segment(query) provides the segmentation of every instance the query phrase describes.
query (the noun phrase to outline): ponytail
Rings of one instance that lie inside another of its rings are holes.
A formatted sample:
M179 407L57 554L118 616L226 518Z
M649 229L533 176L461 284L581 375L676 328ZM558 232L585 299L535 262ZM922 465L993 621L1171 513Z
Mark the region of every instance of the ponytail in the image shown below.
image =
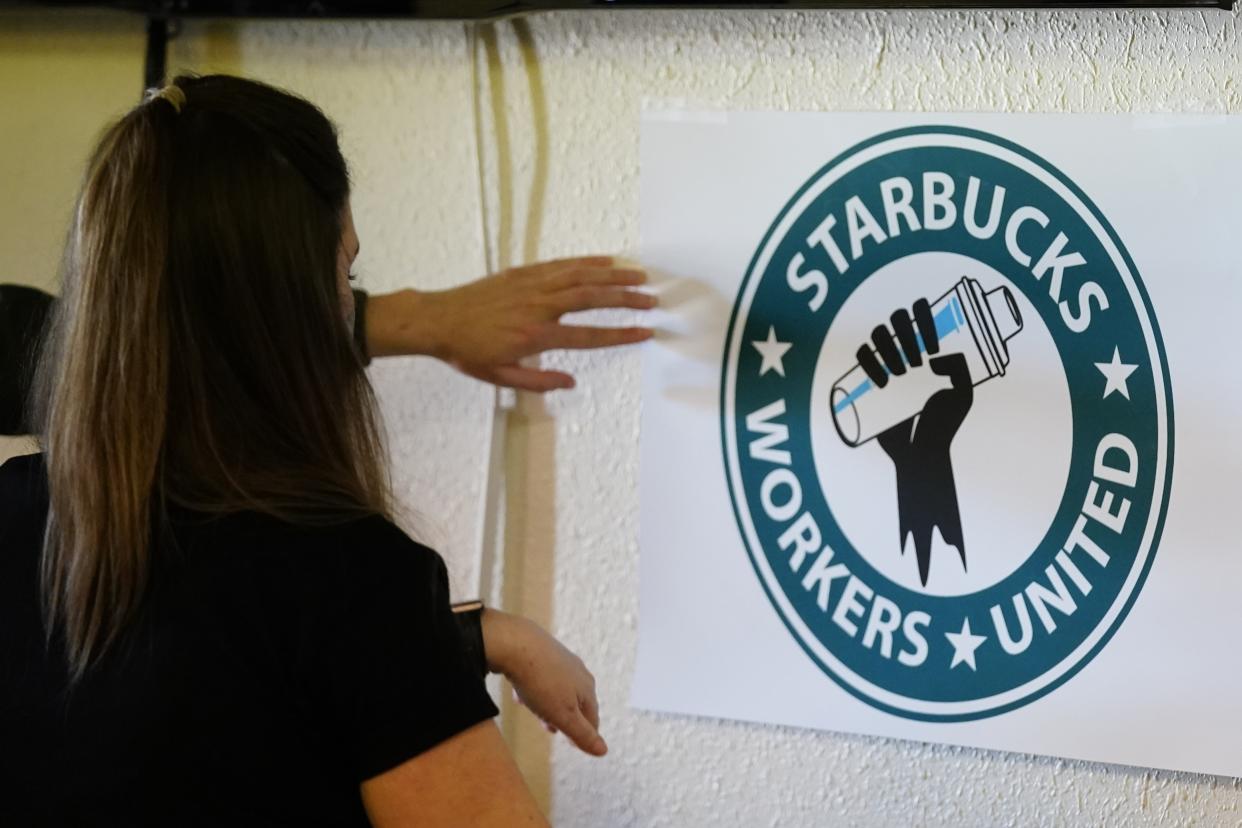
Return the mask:
M40 373L42 410L38 413L49 478L50 503L41 574L48 631L61 624L72 677L79 677L135 615L150 574L152 496L163 443L169 367L168 315L165 308L171 135L176 111L165 103L154 101L140 106L107 130L90 162L73 221L66 257L63 289Z

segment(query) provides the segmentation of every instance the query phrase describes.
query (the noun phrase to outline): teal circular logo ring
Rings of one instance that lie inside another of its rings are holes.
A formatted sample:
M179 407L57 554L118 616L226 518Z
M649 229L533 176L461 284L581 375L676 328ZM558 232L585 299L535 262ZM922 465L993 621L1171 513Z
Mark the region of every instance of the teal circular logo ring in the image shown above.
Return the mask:
M1010 141L971 129L936 125L887 132L850 148L817 171L784 206L759 244L736 298L725 341L720 406L722 446L734 515L759 581L791 635L824 673L865 703L898 716L927 721L964 721L997 715L1036 700L1067 681L1104 647L1128 614L1152 565L1167 512L1173 461L1173 409L1168 366L1156 317L1134 262L1102 213L1070 179L1036 154Z

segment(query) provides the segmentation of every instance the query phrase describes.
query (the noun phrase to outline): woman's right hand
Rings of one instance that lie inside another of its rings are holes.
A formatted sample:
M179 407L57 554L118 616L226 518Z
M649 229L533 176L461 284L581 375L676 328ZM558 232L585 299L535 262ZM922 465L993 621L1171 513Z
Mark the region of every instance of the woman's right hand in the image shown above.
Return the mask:
M485 652L490 670L504 675L510 681L519 700L542 720L549 731L563 731L583 752L602 757L607 751L607 745L599 733L599 716L594 677L579 658L543 629L528 619L486 607L483 611L482 624Z

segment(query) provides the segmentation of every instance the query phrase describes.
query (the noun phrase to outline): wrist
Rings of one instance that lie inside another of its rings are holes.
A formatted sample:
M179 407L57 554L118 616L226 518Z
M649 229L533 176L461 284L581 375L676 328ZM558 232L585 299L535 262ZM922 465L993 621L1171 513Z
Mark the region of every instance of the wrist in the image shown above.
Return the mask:
M488 671L511 677L517 666L521 663L522 643L527 625L532 625L527 619L488 607L483 610L481 619Z
M441 358L443 338L439 335L440 325L439 313L436 309L436 293L405 289L392 293L369 296L365 335L368 352L372 357L406 355L420 355Z

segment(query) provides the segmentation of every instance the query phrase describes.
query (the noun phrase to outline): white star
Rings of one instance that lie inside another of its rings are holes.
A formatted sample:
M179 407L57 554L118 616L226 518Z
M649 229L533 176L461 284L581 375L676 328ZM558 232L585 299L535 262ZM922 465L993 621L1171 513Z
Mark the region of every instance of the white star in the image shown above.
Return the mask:
M1120 392L1128 401L1130 398L1127 381L1131 374L1137 369L1138 365L1122 363L1119 354L1119 349L1115 346L1113 356L1111 361L1107 363L1095 363L1096 368L1106 377L1106 385L1104 393L1104 399L1115 391Z
M963 620L962 632L958 633L945 633L946 637L954 648L954 652L950 667L951 670L961 663L966 663L972 671L976 671L975 650L988 638L985 636L972 634L970 629L969 618Z
M784 377L785 373L782 360L787 351L791 348L791 344L778 341L775 334L774 327L770 325L767 341L752 341L752 345L758 350L762 358L760 370L760 376L764 375L770 370L775 370L780 376Z

